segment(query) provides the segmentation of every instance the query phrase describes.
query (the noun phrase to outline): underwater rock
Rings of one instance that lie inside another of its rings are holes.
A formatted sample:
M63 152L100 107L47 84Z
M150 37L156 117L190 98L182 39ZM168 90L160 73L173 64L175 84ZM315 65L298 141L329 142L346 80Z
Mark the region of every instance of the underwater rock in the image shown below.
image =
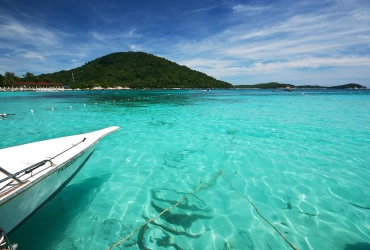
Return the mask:
M164 189L152 189L151 192L152 199L157 201L159 202L163 202L167 203L171 205L175 205L178 201L178 197L185 196L186 194L182 192L178 192L174 190L168 189L162 188ZM193 194L191 195L190 195L180 203L177 207L182 209L194 211L202 211L207 213L211 212L211 210L206 208L206 205L204 201L203 201L194 194ZM166 199L164 197L165 195Z
M185 213L177 214L170 211L165 212L160 218L171 224L180 226L184 229L187 230L191 227L193 223L199 219L209 219L213 218L212 216L208 216L197 214L192 213L189 215ZM151 206L159 213L161 213L165 209L157 205L153 202L151 202Z
M174 238L169 234L160 228L154 227L153 228L148 226L149 225L145 225L140 231L138 235L138 247L142 250L157 249L160 247L166 248L166 249L171 247L177 250L181 250L182 248L177 245L174 241Z

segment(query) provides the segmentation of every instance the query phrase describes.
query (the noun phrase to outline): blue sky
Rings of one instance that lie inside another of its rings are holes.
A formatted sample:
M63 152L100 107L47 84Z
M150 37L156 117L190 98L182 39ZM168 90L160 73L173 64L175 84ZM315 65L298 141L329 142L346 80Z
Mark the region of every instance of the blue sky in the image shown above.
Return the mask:
M331 86L353 82L370 87L370 0L322 0L278 1L200 0L78 0L0 0L0 73L4 75L5 71L10 71L21 77L26 72L38 74L71 69L82 65L86 62L113 52L141 51L159 56L233 84L251 84L275 81L297 85L305 84Z

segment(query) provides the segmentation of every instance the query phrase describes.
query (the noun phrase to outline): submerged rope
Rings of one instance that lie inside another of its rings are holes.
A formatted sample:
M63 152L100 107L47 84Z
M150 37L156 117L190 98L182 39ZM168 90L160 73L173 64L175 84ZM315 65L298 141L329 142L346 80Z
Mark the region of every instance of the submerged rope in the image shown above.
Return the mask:
M260 217L264 220L280 235L289 245L292 249L297 250L298 250L279 230L271 223L259 212L257 207L247 198L242 194L234 188L230 181L221 173L222 177L228 182L230 186L236 193L242 197L253 207Z
M156 216L147 221L139 226L135 229L127 236L113 245L107 248L107 250L109 250L121 244L127 240L139 230L143 227L146 226L154 220L158 218L165 213L173 208L177 206L185 199L189 196L193 194L205 186L210 186L216 177L221 176L227 181L234 192L235 192L243 198L254 208L258 215L276 231L289 245L292 249L297 250L298 250L279 230L271 223L259 212L257 207L247 198L233 187L232 183L224 176L222 170L219 170L215 176L207 183L203 183L196 188L190 193L189 193L181 198L177 203L168 208L164 210Z

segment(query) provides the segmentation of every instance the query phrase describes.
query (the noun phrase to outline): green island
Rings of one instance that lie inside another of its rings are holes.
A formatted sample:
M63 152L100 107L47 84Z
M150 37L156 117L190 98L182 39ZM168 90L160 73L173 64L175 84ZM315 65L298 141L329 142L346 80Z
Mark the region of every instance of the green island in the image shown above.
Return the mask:
M290 84L284 83L272 82L268 82L270 83L263 83L252 85L241 85L233 86L233 88L244 89L282 89L286 90L287 89L291 90L298 89L367 89L366 86L363 86L359 84L353 83L346 84L342 85L334 86L327 87L329 86L309 85L300 85L298 86Z
M255 84L253 85L233 85L227 82L216 79L203 73L178 64L170 61L166 59L142 52L118 52L103 56L88 62L81 66L70 70L62 70L58 72L36 75L27 71L22 77L18 77L12 72L5 72L4 76L0 74L0 86L3 89L23 88L25 86L30 89L41 87L50 87L76 89L99 89L103 88L134 89L164 89L168 88L177 89L193 88L246 89L325 89L329 88L340 89L366 89L366 87L353 83L338 86L328 87L314 85L294 86L296 85L275 82Z
M26 73L23 78L16 78L13 73L13 81L5 81L4 79L9 76L9 72L6 73L2 82L0 76L0 83L3 86L9 86L15 83L26 85L30 83L53 83L58 84L72 88L90 89L98 86L104 88L121 86L132 89L155 88L231 88L232 84L218 80L205 74L188 68L188 67L179 65L166 59L142 52L119 52L107 55L86 63L82 66L69 70L63 70L55 73L43 74L36 76L31 73Z

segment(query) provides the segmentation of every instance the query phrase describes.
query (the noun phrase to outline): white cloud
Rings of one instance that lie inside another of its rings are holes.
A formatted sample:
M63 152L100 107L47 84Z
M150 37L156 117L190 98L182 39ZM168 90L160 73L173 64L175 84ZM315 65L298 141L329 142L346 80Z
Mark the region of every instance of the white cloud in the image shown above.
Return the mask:
M247 71L249 73L258 73L271 74L275 74L283 70L297 70L304 69L308 68L315 69L323 67L354 67L365 66L370 67L370 58L364 58L358 57L360 58L308 58L297 60L293 60L285 62L275 62L269 63L257 62L253 64L253 66L248 68Z
M33 24L22 23L10 17L2 16L0 26L0 36L1 40L11 41L7 47L13 48L15 45L30 44L36 47L52 46L60 43L60 38L58 38L64 34L60 33L57 34L54 32L41 26L37 26Z
M97 32L90 32L90 33L93 37L94 38L102 42L106 43L106 39L107 40L105 35L101 34Z
M44 60L44 56L41 55L41 54L34 52L26 52L23 56L24 58L31 59L35 59Z
M91 31L90 34L96 39L107 44L109 44L113 45L122 42L123 40L136 38L140 38L142 36L134 32L137 30L133 28L133 29L130 30L126 32L117 31L101 32L95 31Z
M232 7L232 9L236 12L243 12L254 13L256 14L262 11L269 9L271 7L261 6L255 6L239 4Z
M204 12L209 11L217 7L216 5L212 6L211 6L204 8L196 9L192 11L194 12Z
M220 17L225 22L224 30L212 29L213 34L202 36L195 27L188 34L180 29L164 27L159 30L152 30L137 23L137 27L127 27L123 15L111 15L111 12L103 12L96 15L96 20L103 21L104 25L93 26L88 32L82 31L71 34L57 29L53 26L40 25L47 22L30 18L31 22L23 22L8 15L0 15L0 46L5 52L1 68L12 67L6 70L14 71L18 68L23 73L27 65L29 72L53 72L82 65L88 61L112 52L129 50L142 51L155 54L223 80L236 84L267 79L266 81L285 80L303 81L314 72L317 77L321 75L325 78L332 74L345 77L343 72L353 73L352 78L370 79L370 73L363 70L369 68L370 48L370 5L356 0L325 0L317 1L280 2L276 4L272 2L268 6L242 4L229 6L228 14ZM216 5L199 9L193 12L207 11L219 6ZM175 34L171 39L162 34Z
M186 53L192 59L180 60L183 64L221 79L228 81L266 74L270 77L282 75L301 74L303 79L306 72L314 72L319 75L338 70L348 69L348 72L353 72L356 67L364 69L370 66L370 42L369 38L370 30L368 15L364 15L366 8L359 9L355 6L353 10L334 5L325 11L301 13L264 25L251 28L249 24L240 20L239 24L211 37L199 41L183 42L178 47L179 54ZM234 11L254 11L250 6L234 6ZM269 6L271 12L279 11ZM365 77L365 71L361 70L361 76ZM370 77L370 70L366 77ZM320 68L321 72L315 71Z

